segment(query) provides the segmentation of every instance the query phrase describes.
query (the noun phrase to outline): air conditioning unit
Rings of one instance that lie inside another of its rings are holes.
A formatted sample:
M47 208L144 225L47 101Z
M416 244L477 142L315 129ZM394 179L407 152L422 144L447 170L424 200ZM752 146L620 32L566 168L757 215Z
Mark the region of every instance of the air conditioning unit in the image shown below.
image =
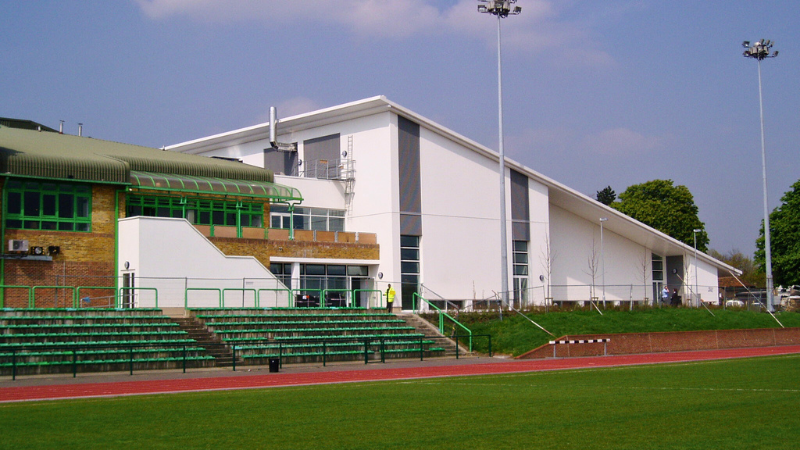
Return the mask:
M14 239L8 241L8 250L11 252L28 252L29 248L29 240L12 240Z

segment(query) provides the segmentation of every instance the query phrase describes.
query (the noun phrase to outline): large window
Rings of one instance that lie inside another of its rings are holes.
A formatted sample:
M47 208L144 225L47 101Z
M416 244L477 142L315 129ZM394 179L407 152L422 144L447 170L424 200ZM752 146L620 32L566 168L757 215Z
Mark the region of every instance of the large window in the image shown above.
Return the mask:
M305 230L330 231L344 231L344 218L345 212L342 210L337 210L321 208L295 207L293 216L294 229ZM288 207L284 205L271 205L270 210L270 222L272 228L290 228L291 214Z
M529 261L528 254L528 241L514 241L513 242L513 281L514 285L513 289L514 299L520 309L525 307L528 299L528 265Z
M79 184L48 182L24 181L9 179L5 185L5 224L6 228L41 230L72 231L87 232L91 231L91 203L92 195L91 186Z
M190 223L200 225L213 225L247 227L263 227L263 205L259 203L249 203L238 201L211 200L180 197L166 197L135 195L129 195L127 201L127 216L140 216L186 218Z
M401 265L402 309L407 310L412 309L413 301L413 295L419 292L420 278L420 236L401 235L400 239Z

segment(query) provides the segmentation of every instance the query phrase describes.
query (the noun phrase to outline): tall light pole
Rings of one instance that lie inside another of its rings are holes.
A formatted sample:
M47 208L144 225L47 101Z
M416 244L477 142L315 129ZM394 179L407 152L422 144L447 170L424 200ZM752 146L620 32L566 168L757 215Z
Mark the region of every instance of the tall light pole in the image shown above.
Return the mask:
M770 55L770 50L775 42L763 39L756 42L751 46L749 41L744 41L742 45L746 49L743 54L744 57L753 58L758 61L758 78L761 136L761 148L763 191L764 225L765 247L766 280L767 302L767 310L773 313L773 280L771 256L771 246L767 188L767 175L765 150L764 127L763 104L761 73L761 61L766 58L775 58L778 54L778 50Z
M600 232L601 248L601 255L602 275L601 273L603 289L602 299L604 308L605 308L606 298L605 275L604 249L604 242L603 235L604 223L609 219L605 218L600 218L600 228L601 234Z
M695 284L695 288L694 293L697 300L696 307L700 307L699 303L700 299L699 294L698 274L697 257L697 244L696 239L697 233L701 232L701 229L693 229L694 247L694 267L695 275L694 273Z
M498 68L498 106L499 128L499 169L500 191L500 205L501 277L501 296L503 308L507 307L509 291L508 282L508 263L506 206L505 183L505 163L503 139L502 72L501 39L501 19L513 15L521 14L521 7L512 5L518 0L477 0L482 4L478 4L478 12L487 13L497 16L497 46Z

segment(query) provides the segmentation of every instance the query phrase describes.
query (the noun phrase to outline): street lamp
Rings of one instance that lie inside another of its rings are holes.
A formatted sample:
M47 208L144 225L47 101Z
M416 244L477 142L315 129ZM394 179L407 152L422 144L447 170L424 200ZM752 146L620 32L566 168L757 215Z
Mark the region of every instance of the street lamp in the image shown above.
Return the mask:
M767 302L767 310L773 313L773 281L771 255L771 245L769 215L767 193L767 175L765 150L764 127L763 105L761 71L761 61L766 58L775 58L778 54L778 50L770 55L770 50L775 42L762 39L751 45L749 41L744 41L742 45L746 49L743 54L744 57L753 58L758 61L758 79L761 133L761 148L763 191L764 225L765 247L766 278Z
M695 281L695 288L694 293L697 300L696 307L699 307L700 296L699 295L698 273L697 258L697 244L696 239L697 233L701 232L701 229L693 229L694 249L694 261L695 277L694 275Z
M600 218L600 230L601 250L602 280L603 292L602 297L604 309L606 304L605 277L605 271L604 252L603 227L604 223L609 219L606 218Z
M497 16L497 44L498 66L498 98L499 132L499 169L500 191L500 216L501 228L500 233L501 247L501 295L503 308L508 305L508 263L506 209L505 180L505 163L503 141L503 117L502 94L502 68L500 19L513 15L521 14L521 7L512 5L518 0L477 0L482 4L478 4L478 12L487 13Z

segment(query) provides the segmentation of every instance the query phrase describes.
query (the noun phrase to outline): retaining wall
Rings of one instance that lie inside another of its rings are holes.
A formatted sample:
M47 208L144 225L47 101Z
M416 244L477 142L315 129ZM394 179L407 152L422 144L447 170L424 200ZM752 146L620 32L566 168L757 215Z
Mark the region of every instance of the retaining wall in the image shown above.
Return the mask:
M775 346L800 344L800 328L770 328L766 329L722 330L673 332L567 335L556 340L582 340L607 338L612 339L607 344L607 354L630 354L719 349ZM604 354L604 343L592 343L590 344L557 344L554 356L553 345L546 344L517 357L517 359L531 359L553 357L599 356Z

